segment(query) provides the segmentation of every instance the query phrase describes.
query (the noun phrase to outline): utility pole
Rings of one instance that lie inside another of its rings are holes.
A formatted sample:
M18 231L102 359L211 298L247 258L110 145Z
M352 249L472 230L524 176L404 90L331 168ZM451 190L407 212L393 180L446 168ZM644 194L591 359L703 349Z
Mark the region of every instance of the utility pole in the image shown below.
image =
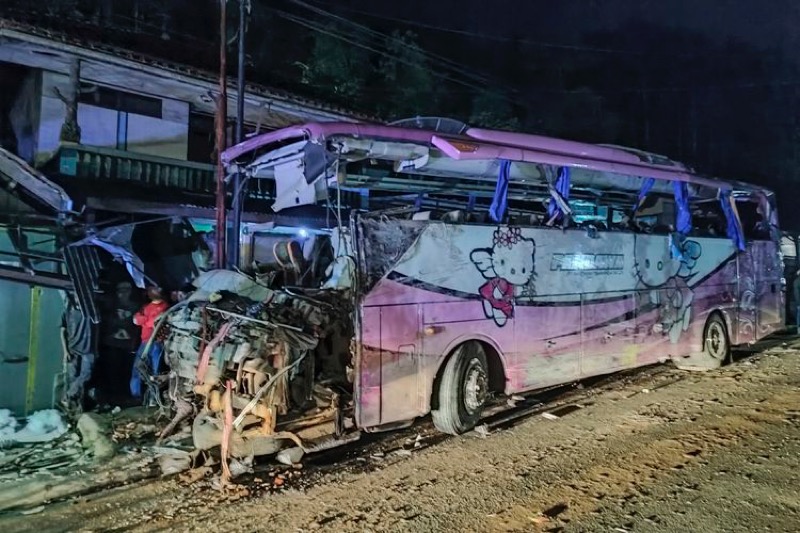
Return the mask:
M238 60L237 99L237 119L235 140L237 144L244 140L244 107L245 85L245 29L247 12L250 8L249 0L239 0ZM240 240L242 211L246 185L246 178L238 171L233 177L232 220L230 251L230 265L236 267L240 265Z
M220 75L219 84L220 92L217 104L216 131L217 170L216 175L217 180L216 187L216 235L215 266L219 269L225 268L226 258L226 205L225 172L222 162L222 153L226 147L227 106L226 55L227 36L226 27L226 0L220 0Z

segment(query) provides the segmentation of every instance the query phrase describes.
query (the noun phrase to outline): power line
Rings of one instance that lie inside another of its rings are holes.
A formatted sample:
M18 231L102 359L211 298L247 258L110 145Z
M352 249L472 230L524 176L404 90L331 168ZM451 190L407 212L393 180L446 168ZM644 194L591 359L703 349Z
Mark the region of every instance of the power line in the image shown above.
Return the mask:
M420 54L425 57L431 64L438 64L454 73L462 76L478 83L484 84L491 83L496 87L510 93L514 93L518 91L507 87L503 87L501 82L491 79L485 75L464 67L462 63L459 63L440 55L434 54L419 47L417 47ZM300 0L289 0L291 3L310 10L316 14L354 28L383 43L386 39L402 45L407 45L407 42L400 38L385 35L370 28L335 14L310 5ZM481 87L481 92L486 91L485 87Z
M299 0L289 0L291 3L309 10L319 15L355 28L377 39L382 40L388 39L396 43L405 45L407 43L400 38L386 35L373 29L335 14L316 7ZM473 78L476 81L483 83L491 81L488 77L480 73L466 69L462 64L445 57L420 48L420 52L427 57L429 61L440 63L459 72L467 77Z
M340 33L326 28L300 17L274 8L270 8L279 16L289 21L307 28L311 30L334 38L372 52L414 68L420 68L420 65L411 61L392 54L387 51L379 49L359 41L356 41ZM435 77L455 83L469 88L479 93L487 92L486 86L482 86L476 85L468 81L456 78L443 73L431 69L430 74ZM528 104L522 102L518 102L504 96L504 98L510 102L528 109L530 108Z
M331 30L292 14L278 10L274 10L279 16L289 21L321 34L326 35L366 50L397 61L411 67L420 68L420 65L413 62L391 54L388 52L358 41L353 40L336 31ZM466 81L457 79L431 70L432 75L438 77L475 89L481 89L481 88Z
M556 43L529 40L483 34L435 25L412 20L383 15L343 6L336 6L341 10L375 19L401 23L409 26L460 35L468 37L510 43L517 43L534 47L610 54L629 55L643 55L643 52L628 50Z

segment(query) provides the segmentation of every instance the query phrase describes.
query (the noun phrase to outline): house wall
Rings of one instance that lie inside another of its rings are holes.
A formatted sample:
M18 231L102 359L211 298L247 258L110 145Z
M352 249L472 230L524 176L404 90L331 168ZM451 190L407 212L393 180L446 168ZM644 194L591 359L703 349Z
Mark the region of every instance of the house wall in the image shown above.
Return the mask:
M189 103L151 95L161 101L161 118L87 103L92 97L88 91L78 107L78 122L81 129L81 144L111 148L181 160L187 160L189 133ZM45 160L59 147L59 135L65 112L64 104L55 94L55 88L65 95L68 87L68 76L51 72L42 72L41 107L38 134L38 163ZM83 90L90 91L92 86L84 81Z
M16 282L0 280L0 337L0 408L9 409L17 415L21 416L37 410L51 407L56 399L54 395L56 383L62 379L63 353L61 342L61 318L64 307L63 293L59 290L32 286ZM54 240L39 231L28 235L28 245L32 250L53 252L55 248ZM1 252L13 252L13 247L6 229L0 229L0 262L12 266L20 266L17 260Z

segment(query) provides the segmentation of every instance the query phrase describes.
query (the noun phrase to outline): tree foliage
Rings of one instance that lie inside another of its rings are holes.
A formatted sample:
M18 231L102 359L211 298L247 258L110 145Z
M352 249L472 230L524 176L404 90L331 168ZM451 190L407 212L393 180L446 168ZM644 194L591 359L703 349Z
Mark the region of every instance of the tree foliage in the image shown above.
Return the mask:
M470 125L486 128L514 131L512 130L519 130L521 126L521 122L517 116L511 103L506 95L497 91L486 90L475 95L472 100L469 121Z
M377 109L380 114L388 118L400 118L435 113L437 109L439 91L437 89L437 82L426 56L418 43L415 33L394 31L386 40L385 49L387 53L378 60L377 75L380 85L381 96Z
M323 91L331 94L333 98L339 101L350 101L363 96L366 78L370 75L371 66L368 51L334 37L342 32L335 24L328 27L328 33L316 33L313 37L313 43L309 58L306 62L296 62L297 66L301 69L300 81L303 85L310 86L315 94Z

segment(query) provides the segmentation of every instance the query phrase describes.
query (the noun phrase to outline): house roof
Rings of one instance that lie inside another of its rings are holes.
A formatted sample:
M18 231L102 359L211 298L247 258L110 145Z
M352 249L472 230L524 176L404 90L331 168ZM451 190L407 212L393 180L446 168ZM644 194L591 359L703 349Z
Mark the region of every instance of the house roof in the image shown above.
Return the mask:
M67 74L72 58L82 59L82 79L147 94L159 94L191 103L194 109L211 114L215 111L215 97L219 90L218 76L209 70L161 59L155 56L100 42L91 32L56 30L22 21L15 13L14 18L4 15L0 20L0 60ZM362 121L375 119L330 104L305 98L285 91L250 83L246 85L245 112L246 121L276 128L310 120ZM229 78L229 116L234 114L237 95L234 79Z

